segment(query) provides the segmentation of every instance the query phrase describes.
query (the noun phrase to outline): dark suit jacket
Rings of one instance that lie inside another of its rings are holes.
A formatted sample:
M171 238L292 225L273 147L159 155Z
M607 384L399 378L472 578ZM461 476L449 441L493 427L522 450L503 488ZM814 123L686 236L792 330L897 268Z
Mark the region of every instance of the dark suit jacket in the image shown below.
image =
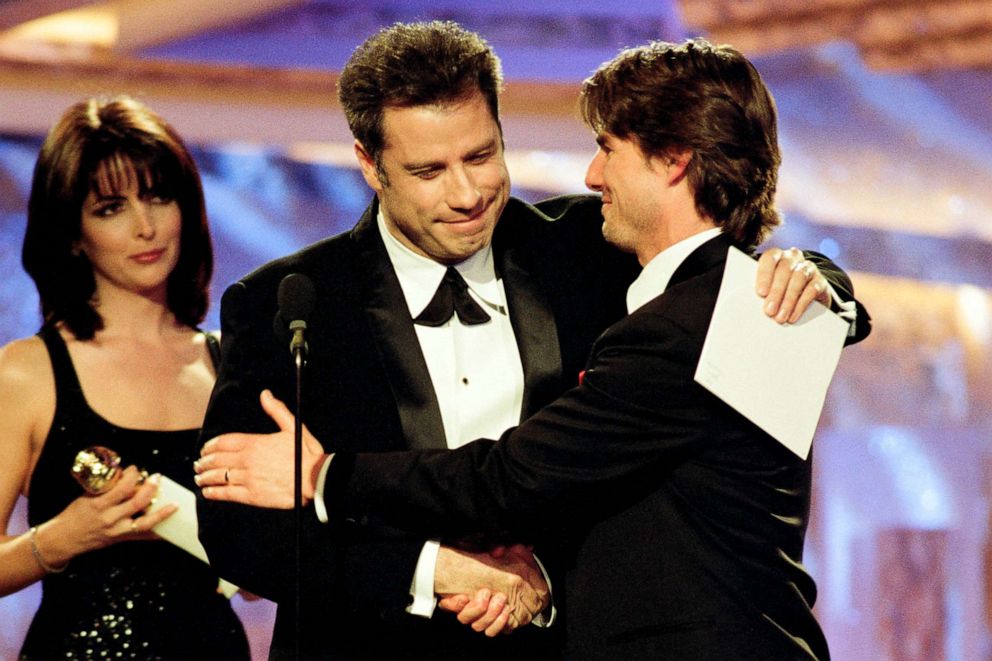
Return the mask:
M294 400L294 376L287 336L273 326L278 285L284 276L295 271L309 276L316 286L316 306L308 322L309 358L304 381L303 420L328 451L379 451L446 447L439 408L402 292L375 224L374 202L354 229L263 267L227 289L221 307L223 360L203 427L202 441L228 431L269 432L276 429L260 408L257 394L266 387L290 405ZM552 199L535 207L511 198L496 228L493 243L496 268L503 280L525 374L523 418L536 412L572 384L597 334L623 314L623 291L638 269L633 259L610 248L602 241L598 197L583 196ZM479 659L503 657L546 658L561 643L530 626L523 635L486 639L439 611L431 621L405 614L409 585L424 538L392 530L384 539L367 537L362 530L332 539L326 527L318 524L310 508L304 533L303 634L306 658L383 659ZM251 591L280 602L272 655L292 653L292 514L198 499L200 538L220 574ZM550 548L539 555L547 561L555 551Z
M337 454L330 468L325 495L334 530L341 532L400 524L425 533L459 533L478 530L544 531L576 540L567 576L567 657L570 661L625 660L828 659L827 644L811 612L816 586L800 564L809 509L811 467L699 385L693 377L719 289L729 243L722 235L701 246L678 268L666 292L608 329L596 342L581 384L495 443L482 440L448 453Z

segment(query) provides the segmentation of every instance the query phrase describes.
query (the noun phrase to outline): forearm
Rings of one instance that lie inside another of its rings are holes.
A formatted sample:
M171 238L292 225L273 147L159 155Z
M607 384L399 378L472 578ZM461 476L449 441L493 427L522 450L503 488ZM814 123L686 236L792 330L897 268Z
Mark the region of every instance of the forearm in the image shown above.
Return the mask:
M65 540L60 537L56 524L50 522L38 527L34 532L30 530L20 535L0 538L0 582L0 596L5 596L19 591L43 578L50 570L61 571L74 555L65 545Z
M330 466L323 496L333 525L373 529L379 525L400 526L425 535L487 533L511 539L532 539L547 532L592 522L622 497L633 498L649 487L651 472L709 442L707 432L727 407L692 380L700 346L675 324L658 327L652 344L640 344L640 337L623 337L597 350L583 383L506 435L497 443L479 440L456 450L366 455L336 454ZM626 341L638 341L638 350L626 350Z
M411 602L411 585L426 539L419 537L411 537L406 539L352 542L339 547L339 556L341 581L332 592L325 592L326 598L334 600L345 600L358 610L371 614L393 613L403 614Z
M288 600L292 595L294 520L292 511L256 508L236 504L205 500L198 495L197 506L199 538L206 552L212 568L221 577L253 593L276 602Z

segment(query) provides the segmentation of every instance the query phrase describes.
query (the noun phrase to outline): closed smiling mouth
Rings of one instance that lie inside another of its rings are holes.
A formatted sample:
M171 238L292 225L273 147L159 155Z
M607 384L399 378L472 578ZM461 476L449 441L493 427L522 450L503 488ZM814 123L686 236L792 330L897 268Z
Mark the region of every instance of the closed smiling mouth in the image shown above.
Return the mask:
M165 252L165 248L151 250L129 256L131 259L140 263L145 263L157 261Z

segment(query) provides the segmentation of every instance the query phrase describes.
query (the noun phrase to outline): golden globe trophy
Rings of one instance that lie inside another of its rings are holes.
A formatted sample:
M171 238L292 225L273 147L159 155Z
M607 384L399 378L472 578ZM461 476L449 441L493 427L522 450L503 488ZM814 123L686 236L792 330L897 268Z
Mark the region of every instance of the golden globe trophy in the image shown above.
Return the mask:
M77 453L71 471L73 476L89 495L98 495L112 488L121 475L120 458L117 453L103 446L91 446Z

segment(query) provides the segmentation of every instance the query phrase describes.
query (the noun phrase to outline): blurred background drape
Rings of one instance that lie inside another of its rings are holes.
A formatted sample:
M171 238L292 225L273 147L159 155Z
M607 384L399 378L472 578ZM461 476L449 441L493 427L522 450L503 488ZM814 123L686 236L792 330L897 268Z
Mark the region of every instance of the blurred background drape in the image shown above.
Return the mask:
M371 198L351 155L350 137L334 96L336 76L351 50L376 28L400 20L448 18L484 34L502 58L507 78L503 123L515 194L529 199L579 190L594 144L575 113L578 84L600 63L628 44L698 35L733 44L754 60L778 100L783 158L778 202L786 221L771 243L816 249L831 256L853 275L858 296L873 313L875 330L869 340L844 352L815 443L816 483L805 561L819 583L818 611L836 660L992 660L992 558L988 538L992 479L992 0L898 0L627 0L621 3L454 0L226 0L223 4L198 0L0 0L0 343L32 333L39 325L36 294L19 263L27 193L40 138L67 105L88 95L126 92L139 97L172 122L191 145L202 170L217 257L208 327L215 328L222 289L253 267L321 237L349 229ZM36 587L0 600L0 659L14 658L40 593ZM274 608L268 603L237 602L259 659L264 657ZM11 530L24 530L23 508L17 509Z

